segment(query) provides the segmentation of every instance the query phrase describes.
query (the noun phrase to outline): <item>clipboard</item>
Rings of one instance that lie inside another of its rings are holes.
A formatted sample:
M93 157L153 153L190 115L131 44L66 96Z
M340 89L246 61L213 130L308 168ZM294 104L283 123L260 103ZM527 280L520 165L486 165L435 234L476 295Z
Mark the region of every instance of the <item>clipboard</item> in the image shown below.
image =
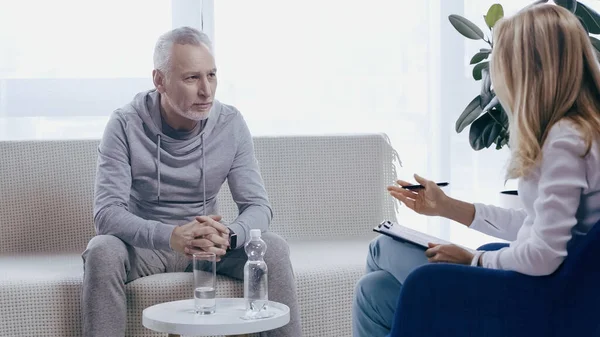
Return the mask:
M428 249L428 242L439 244L452 244L451 242L426 234L398 224L392 221L386 220L381 223L377 226L373 228L375 232L386 235L396 240L406 242L412 243L423 248Z

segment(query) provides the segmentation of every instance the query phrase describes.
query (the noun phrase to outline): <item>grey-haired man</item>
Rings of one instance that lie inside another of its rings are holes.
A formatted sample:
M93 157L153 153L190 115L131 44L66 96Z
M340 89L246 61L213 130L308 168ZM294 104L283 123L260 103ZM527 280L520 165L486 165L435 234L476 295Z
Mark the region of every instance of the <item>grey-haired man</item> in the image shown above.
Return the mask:
M155 89L137 94L132 102L112 114L98 149L98 166L95 189L94 219L97 233L83 254L84 270L82 312L84 336L125 336L127 311L125 284L139 278L159 273L190 271L190 257L194 252L211 251L218 256L217 272L241 280L246 257L243 247L251 229L261 229L268 248L265 259L269 267L269 299L287 304L291 310L290 324L269 332L268 336L302 336L293 274L287 243L280 237L267 231L272 213L254 153L251 135L239 111L214 99L217 82L215 62L208 37L195 29L184 27L170 31L159 38L155 48L153 78ZM225 227L216 211L216 196L226 179L240 212L236 220Z

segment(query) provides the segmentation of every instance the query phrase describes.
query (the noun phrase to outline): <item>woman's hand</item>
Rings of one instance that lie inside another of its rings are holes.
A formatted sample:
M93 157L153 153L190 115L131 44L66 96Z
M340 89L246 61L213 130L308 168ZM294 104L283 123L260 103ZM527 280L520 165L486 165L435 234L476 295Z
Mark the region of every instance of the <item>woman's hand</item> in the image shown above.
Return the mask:
M435 182L423 178L415 174L414 176L416 181L425 187L423 189L413 190L404 189L402 186L412 185L404 180L398 180L397 182L400 187L396 186L388 186L387 189L391 195L403 203L412 210L420 214L431 216L440 216L443 208L449 199L446 195Z
M443 262L467 265L470 265L473 259L474 254L465 249L455 245L451 244L440 244L428 243L429 248L425 252L429 262Z

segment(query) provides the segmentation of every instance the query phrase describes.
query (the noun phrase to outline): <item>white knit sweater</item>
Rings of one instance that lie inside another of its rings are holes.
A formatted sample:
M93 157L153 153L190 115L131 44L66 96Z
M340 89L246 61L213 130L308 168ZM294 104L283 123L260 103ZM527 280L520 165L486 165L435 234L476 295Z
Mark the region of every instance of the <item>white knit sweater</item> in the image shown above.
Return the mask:
M510 246L497 251L484 252L481 259L483 267L495 269L511 270L530 275L549 275L558 268L567 255L567 243L575 236L585 235L600 218L600 147L598 142L593 143L590 153L584 157L585 143L580 133L571 122L564 120L553 126L542 148L542 159L539 166L527 177L519 180L518 192L525 209L517 210L510 210L488 205L475 204L475 217L470 227L484 233L507 240L512 241Z

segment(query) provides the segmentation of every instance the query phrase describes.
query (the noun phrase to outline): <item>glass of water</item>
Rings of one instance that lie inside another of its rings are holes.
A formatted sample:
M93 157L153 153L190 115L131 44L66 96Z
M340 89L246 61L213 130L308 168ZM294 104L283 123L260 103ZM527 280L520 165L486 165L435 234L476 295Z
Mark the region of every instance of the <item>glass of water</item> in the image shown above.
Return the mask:
M194 293L195 307L196 314L205 315L213 314L216 309L216 256L214 253L206 252L202 252L193 254Z

